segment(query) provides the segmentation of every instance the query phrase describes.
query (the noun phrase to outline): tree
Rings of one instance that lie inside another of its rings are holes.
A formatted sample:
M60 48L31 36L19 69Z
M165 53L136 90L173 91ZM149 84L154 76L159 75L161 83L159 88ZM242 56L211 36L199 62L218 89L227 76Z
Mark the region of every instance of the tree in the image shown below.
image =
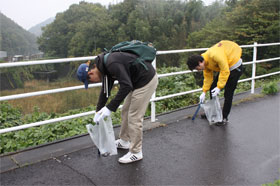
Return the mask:
M203 28L207 20L212 19L206 17L204 11L208 12L208 7L204 7L202 1L193 0L189 2L184 2L176 0L159 0L155 1L145 0L126 0L116 5L110 5L108 9L98 4L87 3L82 1L80 4L74 4L66 11L57 15L55 21L51 24L45 27L42 35L39 39L40 49L44 51L47 55L54 57L83 56L96 54L105 48L109 48L118 42L135 39L152 42L158 50L179 49L183 48L186 44L186 37L191 31ZM175 56L163 58L160 64L168 64L179 65L180 57L175 55ZM219 13L219 7L214 10ZM213 18L218 14L211 14Z
M221 16L216 18L210 22L201 30L197 32L190 34L187 40L189 47L208 47L220 40L225 39L232 40L240 44L246 44L256 42L264 43L271 42L277 42L280 40L279 36L280 34L279 15L279 0L269 0L265 1L259 0L242 0L238 1L233 10L223 12Z
M115 41L113 37L112 25L112 21L107 13L107 9L99 4L95 4L83 2L78 5L77 4L73 5L66 11L57 15L55 21L43 28L43 33L38 42L42 51L46 52L47 55L55 57L82 56L87 55L91 55L101 48L103 49L105 46L112 45Z
M206 47L210 47L217 42L221 40L231 40L236 42L241 45L249 44L253 44L253 42L263 43L278 42L280 41L279 8L279 0L242 0L238 1L231 1L230 4L221 15L210 22L201 30L190 34L187 39L187 48ZM280 46L276 46L274 47L270 47L268 51L266 47L259 47L257 59L262 59L271 58L271 56L279 57ZM279 61L275 62L267 63L259 65L257 71L259 72L269 70L275 67L279 67ZM252 61L252 50L248 50L244 49L242 53L242 57L244 61ZM250 74L252 70L248 69L246 73Z

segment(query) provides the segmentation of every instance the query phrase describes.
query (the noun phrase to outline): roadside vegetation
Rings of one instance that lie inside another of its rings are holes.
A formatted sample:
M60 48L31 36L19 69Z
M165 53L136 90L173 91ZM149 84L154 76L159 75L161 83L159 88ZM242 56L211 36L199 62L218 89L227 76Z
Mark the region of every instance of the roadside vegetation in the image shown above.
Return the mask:
M0 150L1 154L5 153L12 152L30 147L47 143L87 133L85 125L90 123L94 124L92 120L93 116L89 116L65 121L26 129L18 131L5 133L0 135ZM95 110L95 104L91 96L97 98L97 90L90 90L89 88L88 92L85 90L80 90L80 93L73 93L81 96L76 97L76 101L85 103L85 106L81 109L74 109L59 113L57 112L50 112L48 107L52 107L52 105L64 105L66 109L72 101L68 102L66 100L60 101L63 97L67 97L69 93L67 93L63 96L58 96L57 99L46 97L47 101L49 100L51 104L43 103L42 108L36 106L31 109L33 109L29 114L25 114L27 107L11 106L15 102L11 101L11 103L5 102L0 102L0 129L2 129L51 119ZM190 90L200 88L195 82L193 74L186 74L162 78L160 79L156 94L157 97ZM156 102L156 108L157 114L181 108L198 103L200 92L163 100ZM264 85L269 85L269 90L265 92L271 92L271 88L274 92L275 87L280 81L279 77L261 79L256 81L256 87L261 87ZM250 82L244 82L239 84L236 93L242 92L250 90L251 86ZM112 115L113 125L120 124L120 108L118 111ZM157 72L160 73L166 73L176 71L181 71L184 69L171 67L173 68L163 68ZM42 99L29 100L35 105L39 105ZM28 103L19 99L17 104L29 105ZM150 107L147 108L146 116L150 116ZM74 107L76 106L74 101ZM43 107L45 104L46 108Z
M275 81L271 81L273 82L269 82L268 84L265 84L262 90L263 95L264 94L271 95L277 94L275 93L279 92L279 87L277 82Z
M278 180L273 181L275 182L264 184L261 185L263 186L280 186L280 179Z

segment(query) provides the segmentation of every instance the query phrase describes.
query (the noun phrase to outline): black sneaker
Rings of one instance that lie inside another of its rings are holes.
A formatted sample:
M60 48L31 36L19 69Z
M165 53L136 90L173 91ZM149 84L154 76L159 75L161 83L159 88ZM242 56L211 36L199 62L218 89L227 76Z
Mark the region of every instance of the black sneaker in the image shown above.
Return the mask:
M216 126L223 126L229 123L228 121L229 120L225 118L220 122L215 123Z
M201 119L207 119L206 115L207 114L203 113L199 116L201 116Z

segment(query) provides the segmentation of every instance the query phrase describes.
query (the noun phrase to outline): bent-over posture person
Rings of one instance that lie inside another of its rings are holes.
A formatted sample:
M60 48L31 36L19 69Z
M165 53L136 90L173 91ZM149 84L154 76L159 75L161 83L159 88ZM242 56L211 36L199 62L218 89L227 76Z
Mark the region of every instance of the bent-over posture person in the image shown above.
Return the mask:
M149 103L149 101L157 86L158 82L156 71L150 62L145 62L146 68L144 68L143 64L131 64L138 56L131 53L123 52L113 52L108 57L105 65L104 60L104 54L101 54L96 57L93 64L81 64L78 69L77 72L78 79L84 83L86 88L88 88L88 84L102 82L102 87L97 106L97 112L94 117L94 121L98 122L107 116L110 116L111 112L115 112L124 99L121 116L121 127L119 135L120 139L116 140L116 147L122 149L129 149L129 152L119 159L119 163L129 163L143 159L142 147L143 131L142 132L143 124L143 120L145 112ZM115 97L105 106L106 104L115 80L119 81L119 89Z
M210 90L210 98L219 95L221 89L225 88L224 95L224 99L225 97L223 108L223 118L222 122L215 123L218 125L224 125L228 123L228 117L231 109L233 96L239 79L242 74L243 69L241 56L242 54L242 50L240 46L234 42L226 40L222 40L210 48L204 53L200 55L193 55L188 59L187 64L190 70L195 69L199 71L203 70L204 81L203 82L203 91L200 97L200 102L204 102L205 98L206 92ZM214 71L219 72L214 80L213 73Z

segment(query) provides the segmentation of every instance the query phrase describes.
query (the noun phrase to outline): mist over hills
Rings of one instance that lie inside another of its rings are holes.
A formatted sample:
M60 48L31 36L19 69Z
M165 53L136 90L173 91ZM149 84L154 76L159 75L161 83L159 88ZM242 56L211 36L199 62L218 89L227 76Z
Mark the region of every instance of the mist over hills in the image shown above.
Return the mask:
M21 55L30 55L35 54L39 52L36 36L33 34L24 29L12 20L0 12L1 33L0 38L0 51L6 51L8 56Z
M43 27L53 22L55 18L53 17L50 18L30 28L28 31L32 33L36 36L38 37L41 36L42 32L42 27Z

